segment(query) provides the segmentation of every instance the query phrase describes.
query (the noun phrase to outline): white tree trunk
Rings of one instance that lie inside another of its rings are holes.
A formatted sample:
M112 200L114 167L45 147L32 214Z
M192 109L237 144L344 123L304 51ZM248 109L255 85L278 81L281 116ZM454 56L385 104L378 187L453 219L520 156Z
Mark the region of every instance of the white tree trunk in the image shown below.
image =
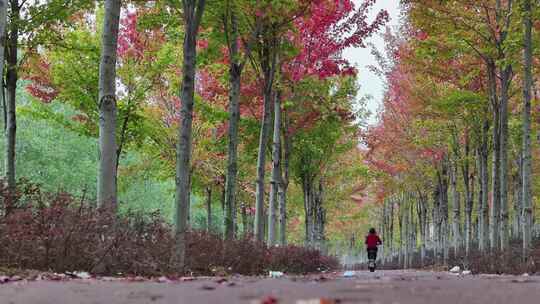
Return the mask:
M8 0L0 0L0 73L2 82L4 78L5 60L5 49L7 45L6 43L7 17ZM3 123L5 124L7 123L6 99L4 85L0 89L0 101L2 105L2 111ZM7 126L8 125L4 125L5 130ZM2 164L7 168L6 164Z
M264 108L263 119L260 130L257 165L256 196L254 230L255 237L259 242L264 242L264 195L265 189L264 185L265 179L266 151L270 130L271 117L273 98L273 85L276 68L276 55L270 44L270 42L265 40L263 43L263 47L261 61L261 65L263 73L264 82L263 89Z
M500 232L499 228L500 214L500 169L500 125L499 104L496 89L497 87L496 78L497 80L495 63L490 63L488 66L488 82L493 113L493 125L492 144L493 148L492 159L492 182L491 184L492 206L490 214L490 247L492 251L500 249Z
M6 208L5 213L8 215L13 207L13 202L16 189L16 163L15 159L16 155L16 131L17 127L16 118L16 92L18 77L18 64L17 60L20 16L19 4L19 0L10 0L11 10L9 29L9 37L5 40L7 44L3 51L7 51L7 77L6 81L7 87L6 118L5 133L6 146L5 155L5 173L8 191L8 196L5 204Z
M99 167L97 197L98 205L107 208L112 212L116 212L117 206L117 170L116 172L117 158L116 125L117 116L116 95L116 73L117 47L119 23L121 4L121 0L107 0L105 3L105 12L102 36L102 48L99 72L99 99L98 103L99 111Z
M452 167L451 176L451 181L453 209L453 235L454 235L453 239L454 255L458 257L461 245L461 238L460 223L461 219L460 204L460 194L458 190L457 185L458 165L456 161Z
M524 59L523 92L523 101L524 105L523 112L523 141L522 145L523 161L522 179L523 213L523 254L524 258L528 258L531 245L533 209L532 204L532 196L531 185L532 173L531 150L531 98L532 76L532 9L530 0L523 0L523 7L524 39Z
M285 246L287 241L287 193L289 182L289 175L290 157L292 146L292 140L288 130L289 126L289 121L288 114L286 110L284 110L283 144L284 153L283 158L283 175L279 190L279 243L281 246Z
M481 195L479 205L479 212L478 216L479 222L479 231L478 235L479 241L479 248L481 252L485 252L488 248L489 232L489 217L488 194L489 175L488 168L488 139L489 123L486 117L482 126L481 137L481 145L479 151L479 168L480 175L479 179L480 181Z
M523 205L522 207L523 199L523 188L522 184L523 170L523 154L521 150L516 158L516 165L517 169L515 174L512 179L513 191L512 190L513 196L514 216L512 224L512 237L515 239L519 239L522 235L522 223Z
M268 217L269 224L268 229L268 246L274 246L277 242L276 231L277 233L278 207L278 192L281 187L281 143L281 107L280 94L276 92L274 99L274 119L273 134L272 157L272 170Z
M508 248L509 244L509 215L508 192L508 137L509 139L508 130L508 111L509 93L512 76L512 65L508 65L500 71L501 77L500 120L500 156L500 225L500 238L501 249L504 250Z
M209 233L213 231L212 224L212 189L209 185L206 190L207 194L206 206L207 212L207 219L206 224L207 232L209 232Z

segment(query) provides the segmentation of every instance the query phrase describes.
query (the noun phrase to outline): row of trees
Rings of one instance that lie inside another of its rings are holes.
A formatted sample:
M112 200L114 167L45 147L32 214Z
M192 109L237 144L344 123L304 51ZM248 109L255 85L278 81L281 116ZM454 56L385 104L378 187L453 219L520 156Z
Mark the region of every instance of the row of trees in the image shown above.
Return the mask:
M405 247L420 248L423 256L427 245L435 249L439 257L447 258L449 249L453 247L457 254L468 256L473 248L485 252L495 252L507 250L512 239L522 241L523 258L528 258L533 234L537 184L533 178L534 158L538 155L536 144L530 140L535 133L536 119L530 114L538 94L534 78L539 58L537 32L540 11L538 4L527 0L443 1L422 1L403 1L407 19L399 35L387 34L388 54L379 54L382 68L378 70L388 78L388 88L380 116L380 123L366 131L365 140L369 148L368 159L377 176L375 185L380 188L376 199L381 202L381 225L387 237Z
M365 38L376 32L388 19L387 13L381 10L372 21L367 17L375 1L364 1L357 7L350 1L254 1L230 0L207 4L204 0L185 0L181 3L162 1L125 3L118 0L105 0L103 8L92 1L49 1L41 3L11 1L0 6L0 32L8 34L1 41L6 44L6 73L7 96L5 107L6 136L5 171L8 188L15 194L16 108L18 77L24 77L27 91L44 105L63 104L69 109L58 112L52 107L33 106L29 109L36 117L49 119L82 135L99 138L99 158L96 198L98 205L117 213L119 203L117 181L122 172L122 158L126 150L136 150L150 158L161 159L163 176L176 178L174 223L177 240L177 260L180 270L185 260L185 241L193 195L208 196L209 215L213 189L220 188L224 212L224 236L231 239L239 235L237 214L241 214L245 233L253 233L256 239L272 245L287 243L287 214L294 206L287 204L290 182L302 190L305 243L322 248L325 240L326 206L329 201L346 200L353 186L364 172L360 169L344 169L350 179L337 189L326 189L340 178L335 166L349 166L358 153L356 149L357 121L366 114L353 106L356 95L355 70L342 56L342 50L351 47L363 47ZM253 230L247 227L249 211L253 209ZM14 206L6 202L6 213ZM268 169L267 156L271 156L271 165Z

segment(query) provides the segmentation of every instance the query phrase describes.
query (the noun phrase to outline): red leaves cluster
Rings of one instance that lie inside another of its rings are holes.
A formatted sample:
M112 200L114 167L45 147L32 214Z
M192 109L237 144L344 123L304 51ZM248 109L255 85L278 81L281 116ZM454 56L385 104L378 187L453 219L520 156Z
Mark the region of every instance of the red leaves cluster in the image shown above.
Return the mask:
M136 11L131 11L121 18L119 31L117 51L120 61L132 59L139 61L144 59L148 61L152 61L152 50L158 49L165 40L164 34L159 30L148 30L142 31L137 29L138 23L139 15L144 13L144 11L140 10Z
M317 76L323 79L331 76L356 74L355 69L341 56L344 49L351 47L364 47L364 41L388 21L390 15L385 11L379 12L373 22L368 22L368 13L376 0L366 0L356 9L353 2L349 0L322 0L312 2L308 16L298 19L295 24L298 31L298 35L291 35L294 43L301 51L292 61L284 66L292 81L298 81L307 76Z
M32 72L24 77L32 82L25 87L29 93L41 101L45 103L50 103L58 96L59 92L56 87L52 84L51 77L50 65L42 58L33 58L28 62L28 67Z

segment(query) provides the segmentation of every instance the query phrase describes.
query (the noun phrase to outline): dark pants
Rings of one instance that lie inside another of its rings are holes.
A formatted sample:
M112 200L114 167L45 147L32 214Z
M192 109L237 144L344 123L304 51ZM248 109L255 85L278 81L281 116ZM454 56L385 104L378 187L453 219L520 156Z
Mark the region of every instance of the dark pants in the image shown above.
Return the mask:
M378 248L368 248L367 251L368 255L368 259L371 260L376 260L377 256Z

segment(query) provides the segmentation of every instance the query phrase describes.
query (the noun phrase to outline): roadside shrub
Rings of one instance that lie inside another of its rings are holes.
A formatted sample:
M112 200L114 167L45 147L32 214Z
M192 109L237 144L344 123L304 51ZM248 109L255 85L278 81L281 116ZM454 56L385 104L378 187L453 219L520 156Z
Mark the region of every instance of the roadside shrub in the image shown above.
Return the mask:
M533 241L531 253L529 258L525 260L522 259L522 244L521 240L512 240L507 249L503 251L499 250L490 252L480 252L474 243L467 258L463 250L456 256L453 249L450 247L447 266L443 264L440 258L437 264L433 250L427 250L423 265L421 261L419 252L413 252L412 261L410 268L415 269L424 269L447 270L454 266L460 266L461 269L466 269L470 270L474 273L497 274L524 274L522 273L536 274L540 274L540 239L534 239ZM400 269L404 266L399 263L399 259L397 255L381 263L380 268L385 269ZM354 265L354 269L366 269L366 265L362 264Z
M153 276L162 275L176 275L173 260L174 240L171 226L164 221L159 213L141 214L128 212L120 216L113 215L109 210L97 208L83 198L76 198L66 193L41 193L38 186L26 183L11 197L9 207L0 218L0 263L1 267L28 269L59 272L74 271L86 271L110 275L124 274ZM305 273L339 267L336 259L324 256L316 250L293 246L279 247L269 247L250 238L244 238L224 241L219 235L198 231L192 231L187 234L186 263L187 272L196 275L222 275L235 273L249 275L263 274L270 270L278 270L290 273ZM0 198L6 207L7 195L5 189L0 189Z
M302 273L300 274L322 271L339 268L339 261L335 258L322 255L320 251L317 250L291 245L283 247L272 247L270 250L268 265L272 270L285 272L286 273Z

